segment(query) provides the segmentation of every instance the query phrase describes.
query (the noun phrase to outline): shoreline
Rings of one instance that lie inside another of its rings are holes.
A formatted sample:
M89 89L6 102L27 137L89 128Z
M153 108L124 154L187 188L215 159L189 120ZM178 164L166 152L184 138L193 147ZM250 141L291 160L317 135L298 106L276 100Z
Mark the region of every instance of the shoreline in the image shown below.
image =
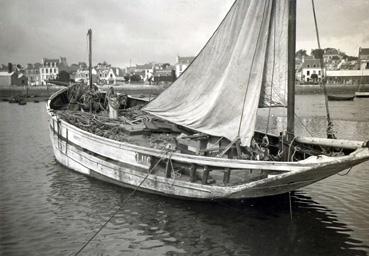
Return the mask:
M60 86L53 86L45 87L47 86L27 87L17 87L13 86L9 87L0 87L0 99L7 99L17 96L23 96L27 98L37 98L41 100L47 100L51 95L64 87ZM128 94L134 95L147 94L156 95L161 93L166 87L164 86L153 85L135 84L127 84L123 85L118 85L112 86L116 92L124 92ZM327 85L327 89L328 93L337 94L354 94L357 90L364 91L369 91L369 84L364 84L360 86L356 85L328 84ZM300 95L309 94L323 94L323 88L319 85L300 85L296 85L296 94ZM107 90L111 86L97 86L103 90Z
M369 92L369 84L356 85L348 84L328 84L326 85L327 91L327 93L338 94L353 94L358 91ZM323 89L320 85L304 84L299 84L297 85L296 86L296 94L323 94Z

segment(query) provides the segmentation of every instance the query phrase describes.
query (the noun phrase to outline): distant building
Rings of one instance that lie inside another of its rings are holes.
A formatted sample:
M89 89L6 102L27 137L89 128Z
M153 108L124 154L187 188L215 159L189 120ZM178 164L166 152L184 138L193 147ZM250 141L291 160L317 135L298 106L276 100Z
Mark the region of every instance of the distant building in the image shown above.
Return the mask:
M131 76L133 75L138 76L139 76L141 80L146 81L152 79L154 72L155 66L156 64L152 62L145 64L136 64L135 66L127 67L125 73Z
M107 84L116 84L120 82L120 83L124 83L125 79L124 77L125 73L123 70L123 69L115 67L111 67L108 72L107 75Z
M342 55L340 51L336 49L332 48L328 48L324 50L323 57L324 62L328 62L336 60L341 60L343 56Z
M18 86L23 86L27 85L28 81L27 77L24 74L17 71L7 70L9 71L1 71L0 74L0 85L1 87Z
M175 73L175 69L168 69L170 68L166 69L160 70L155 71L153 81L158 84L161 83L171 83L175 81L176 77Z
M328 83L335 84L333 83L340 84L365 84L369 83L369 69L365 69L363 70L344 70L326 71L327 81Z
M191 57L183 57L177 56L175 67L175 73L177 78L182 74L194 59L196 57L189 56Z
M36 63L34 64L27 64L27 66L25 70L25 75L27 76L28 80L28 85L32 86L36 86L41 85L40 70L40 69L42 65L40 63Z
M350 61L346 61L340 65L338 66L338 70L359 70L360 68L359 62L356 60L352 60Z
M322 73L320 61L321 60L308 56L304 58L303 63L301 69L302 70L301 75L301 82L316 83L322 80Z
M59 67L60 61L59 59L55 59L43 58L42 61L42 65L40 68L40 79L41 85L46 85L48 80L52 80L57 78L57 76L59 73Z
M362 70L369 69L369 48L361 48L360 46L359 51L358 60L360 64L360 70Z
M76 71L75 76L74 78L75 82L86 83L84 84L89 84L89 69L87 68L81 68ZM97 74L97 72L95 68L92 68L92 81L93 83L97 83L98 79Z

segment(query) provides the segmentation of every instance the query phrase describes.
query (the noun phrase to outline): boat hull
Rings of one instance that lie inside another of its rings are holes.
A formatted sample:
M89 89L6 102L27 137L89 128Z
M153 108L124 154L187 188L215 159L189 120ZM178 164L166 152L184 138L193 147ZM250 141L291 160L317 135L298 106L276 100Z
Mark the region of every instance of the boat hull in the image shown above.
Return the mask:
M328 95L328 100L333 101L352 101L354 99L355 95Z
M295 163L236 160L193 156L177 153L165 152L155 149L141 147L131 144L112 140L89 133L61 120L55 115L50 112L50 135L56 160L63 165L82 174L122 186L136 189L142 191L166 196L184 198L194 200L214 200L237 199L261 197L282 194L311 184L362 162L369 158L368 148L360 148L348 156L331 158L332 157L318 157ZM199 166L208 166L215 170L219 168L255 172L262 170L267 171L273 171L274 174L268 175L266 178L237 185L226 185L202 184L201 181L192 182L182 177L167 178L163 170L151 169L155 158L163 161L174 160L185 164L193 163Z

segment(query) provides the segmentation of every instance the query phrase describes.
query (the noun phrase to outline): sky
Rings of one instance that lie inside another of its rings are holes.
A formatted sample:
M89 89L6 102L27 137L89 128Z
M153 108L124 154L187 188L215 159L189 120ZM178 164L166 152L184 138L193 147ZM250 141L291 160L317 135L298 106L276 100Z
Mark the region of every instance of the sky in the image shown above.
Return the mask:
M53 0L0 0L0 63L5 64L9 62L24 64L29 63L41 62L42 57L57 58L61 56L66 57L69 64L87 60L88 49L86 33L90 27L93 31L93 63L104 61L122 67L132 64L143 64L151 61L175 63L176 55L185 56L196 55L217 27L232 4L233 0ZM322 47L333 47L338 48L350 55L357 56L359 47L369 47L369 0L315 0ZM309 54L312 48L317 48L311 4L311 0L297 0L297 49L306 49Z

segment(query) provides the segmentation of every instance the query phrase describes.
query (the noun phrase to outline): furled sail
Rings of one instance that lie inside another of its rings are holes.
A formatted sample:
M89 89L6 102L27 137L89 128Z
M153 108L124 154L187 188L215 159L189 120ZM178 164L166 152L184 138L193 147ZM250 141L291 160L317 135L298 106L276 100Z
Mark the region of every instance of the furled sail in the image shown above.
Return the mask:
M264 102L273 102L266 96L262 96L261 92L268 94L271 90L269 84L275 89L274 82L286 82L280 72L287 74L287 62L277 68L271 69L274 64L284 58L283 48L287 43L287 38L280 37L287 34L287 25L278 18L288 12L288 0L236 0L232 7L216 31L196 58L183 74L165 91L145 107L144 111L177 124L208 134L227 138L232 141L240 137L241 145L249 145L255 129L256 112L261 98ZM270 44L273 31L276 36L273 41L279 41L275 44ZM274 54L277 47L281 48L280 53ZM280 93L274 95L279 97Z

